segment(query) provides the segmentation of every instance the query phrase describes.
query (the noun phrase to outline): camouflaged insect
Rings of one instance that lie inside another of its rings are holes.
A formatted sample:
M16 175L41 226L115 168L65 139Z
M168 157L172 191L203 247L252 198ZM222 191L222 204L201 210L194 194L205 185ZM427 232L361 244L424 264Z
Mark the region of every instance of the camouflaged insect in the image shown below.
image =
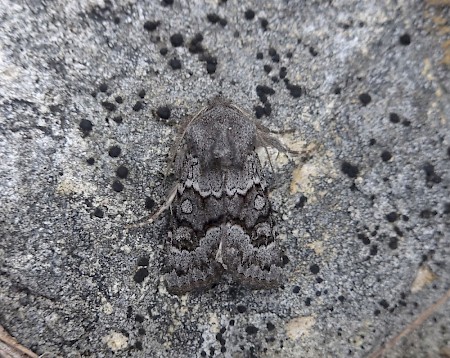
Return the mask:
M282 276L282 255L276 240L271 214L271 207L268 197L267 184L263 176L259 159L255 151L257 147L272 146L284 151L283 146L269 134L268 130L254 123L245 112L230 102L215 97L208 105L186 123L176 146L174 169L177 182L167 202L166 207L171 206L171 229L166 247L167 253L165 281L170 292L180 294L190 291L208 288L219 280L225 271L237 281L252 288L269 288L279 286Z

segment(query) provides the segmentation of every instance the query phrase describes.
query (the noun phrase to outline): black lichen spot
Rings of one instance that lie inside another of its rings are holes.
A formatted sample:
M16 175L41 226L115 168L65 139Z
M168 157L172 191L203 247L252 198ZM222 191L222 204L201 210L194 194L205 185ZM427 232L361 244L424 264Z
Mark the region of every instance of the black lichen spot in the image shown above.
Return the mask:
M264 18L261 18L260 21L261 26L264 31L267 31L268 27L268 20Z
M160 21L146 21L144 24L144 29L150 32L154 31L160 25Z
M168 53L168 49L165 47L164 47L160 49L160 53L163 57L164 56Z
M381 153L381 159L384 161L382 162L387 162L392 158L392 154L388 151L386 150Z
M220 25L223 27L225 27L227 24L227 20L225 18L221 18L219 21Z
M264 109L263 107L258 105L254 107L255 113L256 118L258 119L262 117L265 113Z
M290 262L289 258L285 255L283 255L282 258L282 262L281 266L284 267Z
M319 54L318 53L314 48L315 47L310 46L309 49L310 54L314 57L315 57Z
M190 42L188 49L190 50L188 51L195 54L199 53L201 53L205 50L204 49L201 43L203 40L203 36L201 33L197 33L194 37Z
M238 291L237 291L236 287L230 287L228 292L230 296L233 300L236 299Z
M371 101L371 96L367 93L363 93L359 95L359 99L363 106L364 106L368 105Z
M377 310L374 310L374 315L376 316L380 315L381 311L379 309L375 309Z
M249 9L247 10L246 10L244 14L246 19L248 20L252 20L255 16L255 12L253 10Z
M406 34L401 35L399 39L400 44L404 46L406 46L410 44L411 42L411 38L409 34L408 33L404 33Z
M342 304L345 300L345 297L341 295L339 297L338 295L338 299Z
M99 89L101 92L106 93L108 88L106 84L105 83L101 83L103 84L100 84Z
M287 70L286 67L281 67L279 71L279 76L281 79L285 78L287 74Z
M341 166L341 169L344 174L351 178L355 178L358 176L359 170L357 166L353 165L348 162L344 161Z
M295 204L295 208L298 208L299 209L304 207L307 202L307 197L303 195L301 195L298 202Z
M419 217L425 219L429 219L433 216L437 215L437 212L433 210L432 212L430 209L425 209L421 211Z
M120 165L116 170L116 174L119 178L123 179L127 178L129 172L127 167Z
M142 315L136 314L135 317L135 321L139 323L145 322L144 321L144 317Z
M110 154L108 155L114 158L117 157L121 154L121 148L118 146L113 146L111 148L110 146L108 153Z
M396 226L394 226L394 230L399 237L403 237L403 232Z
M116 105L112 103L107 101L103 101L102 103L101 101L101 104L106 110L111 111L111 112L116 110Z
M132 306L128 306L127 309L127 318L131 318L133 311L133 310ZM128 334L124 334L128 337L130 335Z
M162 5L167 6L172 6L174 2L174 0L162 0Z
M307 297L305 300L305 304L306 306L310 306L311 304L311 298Z
M164 119L166 120L170 118L171 112L169 107L165 106L158 107L156 114L157 114L159 118Z
M264 85L257 85L256 88L256 92L259 97L262 94L268 95L272 95L276 92L271 87Z
M123 121L123 120L122 116L115 116L114 118L113 116L113 121L117 123L117 124L121 124Z
M138 260L137 265L140 266L148 266L149 264L149 258L145 256L138 258Z
M320 297L322 293L320 292L322 291L316 291L315 294L317 297Z
M265 72L268 73L270 73L272 71L272 67L269 65L264 65L264 67L263 67Z
M253 325L248 325L245 330L247 334L252 335L256 334L257 333L259 329Z
M89 157L86 161L88 165L93 165L95 163L95 159L91 157L90 159Z
M137 283L142 283L144 280L149 274L149 272L147 268L145 267L140 267L136 272L134 275L133 280Z
M169 60L169 64L170 66L173 70L177 70L181 69L182 66L180 60L179 60L176 58L171 58L173 59Z
M143 107L143 102L141 101L137 101L133 107L133 110L136 112L140 111Z
M298 294L300 291L300 287L296 285L297 286L294 286L292 291L294 294Z
M311 273L315 274L319 273L320 269L320 267L316 264L314 264L310 266L310 269Z
M403 119L402 125L406 127L408 127L412 124L411 123L410 121L405 119L404 121Z
M217 68L217 58L212 56L208 56L206 60L206 67L208 74L214 74Z
M224 346L226 343L225 338L224 340L222 332L220 332L216 334L216 340L221 344L219 345Z
M374 145L376 144L376 139L372 138L369 140L369 145L373 146Z
M376 245L372 245L370 249L370 254L371 256L375 256L378 252L378 246Z
M439 175L435 173L435 169L433 165L431 163L427 162L423 165L423 171L424 169L426 175L426 179L427 183L432 185L432 184L436 183L437 184L441 182L443 180L442 179Z
M396 221L398 218L398 214L395 212L391 212L386 215L386 217L387 221L392 223Z
M145 207L148 211L149 210L153 209L155 205L155 201L150 197L147 196L145 200Z
M385 309L388 309L389 307L389 303L384 299L382 299L382 300L378 302L380 306L381 306Z
M79 126L82 132L83 131L84 133L88 133L92 130L93 126L92 122L90 120L84 119L80 122Z
M341 90L343 90L339 87L336 87L334 90L334 94L339 95L341 94Z
M146 334L146 332L144 328L139 328L138 330L138 334L142 336Z
M268 322L267 322L266 326L268 331L273 331L275 328L274 323L273 325L270 321Z
M316 282L319 283L323 282L323 279L320 277L316 277Z
M123 98L120 96L116 96L115 99L116 103L121 104L123 103Z
M450 214L450 203L445 203L444 205L443 214L447 215Z
M179 47L183 45L184 41L183 37L180 33L176 33L170 37L170 41L173 47Z
M266 103L268 99L267 95L263 93L259 93L258 96L259 98L262 103Z
M395 124L400 122L400 116L399 118L398 114L392 112L392 113L389 114L389 119L391 123L395 123Z
M212 23L213 24L215 24L219 22L220 21L220 17L217 14L213 13L209 13L208 15L207 13L207 17L208 21Z
M143 89L138 92L138 96L143 99L145 97L146 93L147 92Z
M293 98L297 98L301 97L302 93L302 89L301 86L297 85L290 84L289 82L286 82L286 88L289 90L290 94Z
M124 187L122 183L120 181L116 180L115 180L112 185L113 190L117 192L119 192L123 191Z
M389 248L393 249L393 250L398 248L398 238L396 237L391 237L388 245L389 247Z
M361 233L358 234L358 239L361 240L364 245L369 245L371 241L370 240L365 234Z
M256 92L258 96L262 103L265 103L267 100L267 95L272 95L276 92L270 87L265 85L257 85L256 90Z
M247 307L244 305L239 305L237 306L237 310L239 313L243 313L247 311Z
M141 351L143 350L143 347L142 342L138 341L136 341L134 345L134 348Z
M104 213L102 209L98 207L94 210L94 214L93 214L95 217L102 218L104 217Z
M256 58L260 60L264 58L262 57L264 57L262 52L258 52L256 55Z

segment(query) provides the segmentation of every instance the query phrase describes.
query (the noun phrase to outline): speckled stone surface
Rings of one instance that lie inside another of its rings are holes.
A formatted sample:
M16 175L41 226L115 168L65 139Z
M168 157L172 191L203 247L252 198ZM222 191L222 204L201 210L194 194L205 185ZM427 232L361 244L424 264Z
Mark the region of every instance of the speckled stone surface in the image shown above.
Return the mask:
M25 346L46 357L368 357L442 296L450 288L450 19L447 1L179 1L21 1L3 0L0 5L1 26L0 31L0 324ZM147 227L129 230L124 225L151 213L163 202L167 188L164 178L177 124L219 93L248 110L256 120L279 133L278 138L301 154L288 156L269 151L273 165L271 198L280 232L280 240L289 259L284 287L272 291L249 291L226 279L211 290L179 297L168 294L162 282L163 249L169 212ZM424 323L388 352L388 357L436 357L450 350L450 302L446 302Z

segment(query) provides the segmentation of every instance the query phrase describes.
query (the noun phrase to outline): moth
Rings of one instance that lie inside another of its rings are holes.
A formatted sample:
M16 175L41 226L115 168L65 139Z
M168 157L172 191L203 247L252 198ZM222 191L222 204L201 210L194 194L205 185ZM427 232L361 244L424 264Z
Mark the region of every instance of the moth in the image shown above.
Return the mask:
M176 183L164 206L160 211L171 207L170 229L166 245L165 280L168 291L177 294L182 294L190 291L206 289L219 281L224 273L231 275L233 280L255 289L278 287L282 281L283 265L282 252L277 242L268 195L268 185L263 174L256 148L271 146L286 151L280 142L270 135L269 130L253 121L241 108L222 98L217 97L184 124L174 149L174 171Z

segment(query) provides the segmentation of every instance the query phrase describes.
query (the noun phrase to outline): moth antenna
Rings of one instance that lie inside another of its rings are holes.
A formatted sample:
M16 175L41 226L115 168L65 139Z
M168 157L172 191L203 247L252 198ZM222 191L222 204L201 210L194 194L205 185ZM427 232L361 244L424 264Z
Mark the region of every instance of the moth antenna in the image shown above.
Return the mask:
M267 141L261 136L259 132L257 132L258 139L264 144L263 146L265 151L268 158L268 159L272 172L274 172L274 168L272 164L272 163L267 147Z

